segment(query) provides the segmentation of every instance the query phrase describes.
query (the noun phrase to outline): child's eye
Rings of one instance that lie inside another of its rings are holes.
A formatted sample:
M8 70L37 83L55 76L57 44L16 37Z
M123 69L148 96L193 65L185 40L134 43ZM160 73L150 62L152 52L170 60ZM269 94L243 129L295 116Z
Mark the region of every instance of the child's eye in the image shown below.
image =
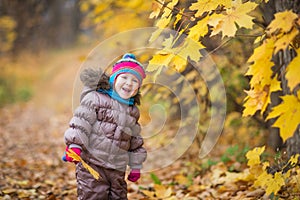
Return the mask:
M137 79L133 79L133 82L138 83L138 80Z

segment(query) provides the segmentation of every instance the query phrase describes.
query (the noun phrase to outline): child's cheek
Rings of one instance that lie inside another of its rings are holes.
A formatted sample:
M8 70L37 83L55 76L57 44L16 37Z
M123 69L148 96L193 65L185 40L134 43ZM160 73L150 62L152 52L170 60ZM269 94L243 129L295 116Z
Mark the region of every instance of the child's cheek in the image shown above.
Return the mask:
M134 92L132 96L134 96L138 93L138 89L139 89L138 87Z

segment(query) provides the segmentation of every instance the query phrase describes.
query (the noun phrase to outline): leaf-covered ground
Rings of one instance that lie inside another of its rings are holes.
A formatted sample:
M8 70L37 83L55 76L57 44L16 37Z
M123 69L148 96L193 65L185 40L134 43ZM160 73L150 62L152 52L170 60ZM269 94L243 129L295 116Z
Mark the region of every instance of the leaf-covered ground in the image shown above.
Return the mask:
M84 51L73 52L60 55L55 54L42 64L46 70L40 73L40 79L36 82L35 95L29 102L5 106L0 111L0 157L0 199L46 199L50 200L61 199L76 199L76 183L74 169L74 165L70 163L64 163L61 159L64 150L63 135L72 113L72 87L80 63L79 56L88 54ZM254 187L253 182L244 177L247 169L244 153L249 149L239 149L236 144L241 144L241 140L248 141L249 146L258 146L259 141L254 141L246 133L245 127L240 127L237 132L244 134L241 138L235 132L227 128L211 155L203 160L199 160L197 156L197 143L195 142L187 152L170 166L151 172L143 174L141 179L136 183L128 182L128 199L184 199L188 200L199 199L270 199L260 187ZM278 192L279 199L299 199L300 193L300 177L299 169L294 169L291 178L287 179L287 184Z

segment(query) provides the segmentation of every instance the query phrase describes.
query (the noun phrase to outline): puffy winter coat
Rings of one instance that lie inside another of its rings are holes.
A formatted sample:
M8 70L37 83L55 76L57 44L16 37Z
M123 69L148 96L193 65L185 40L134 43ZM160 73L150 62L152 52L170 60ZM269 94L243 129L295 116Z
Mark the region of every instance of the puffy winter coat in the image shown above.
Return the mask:
M75 111L74 115L70 122L70 128L65 131L65 142L67 145L74 144L80 145L83 150L80 156L86 161L107 168L125 170L128 164L133 169L140 169L146 158L147 153L143 146L143 140L140 134L141 128L138 122L140 115L138 108L135 106L129 106L121 103L107 95L96 91L87 84L82 93L80 105Z

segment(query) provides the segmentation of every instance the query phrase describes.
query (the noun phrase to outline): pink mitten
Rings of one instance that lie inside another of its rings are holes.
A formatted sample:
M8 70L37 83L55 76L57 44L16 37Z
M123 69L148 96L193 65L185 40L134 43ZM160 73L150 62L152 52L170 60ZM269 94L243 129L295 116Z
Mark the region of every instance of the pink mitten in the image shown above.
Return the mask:
M140 177L140 169L132 169L129 174L128 176L128 180L132 182L136 182Z
M69 148L71 149L79 156L81 155L81 149L79 148L73 147L73 148ZM67 153L66 154L64 160L70 162L78 163L76 162L78 161L74 161L73 158L69 157ZM66 148L66 153L67 151L68 153L69 149L68 145Z

